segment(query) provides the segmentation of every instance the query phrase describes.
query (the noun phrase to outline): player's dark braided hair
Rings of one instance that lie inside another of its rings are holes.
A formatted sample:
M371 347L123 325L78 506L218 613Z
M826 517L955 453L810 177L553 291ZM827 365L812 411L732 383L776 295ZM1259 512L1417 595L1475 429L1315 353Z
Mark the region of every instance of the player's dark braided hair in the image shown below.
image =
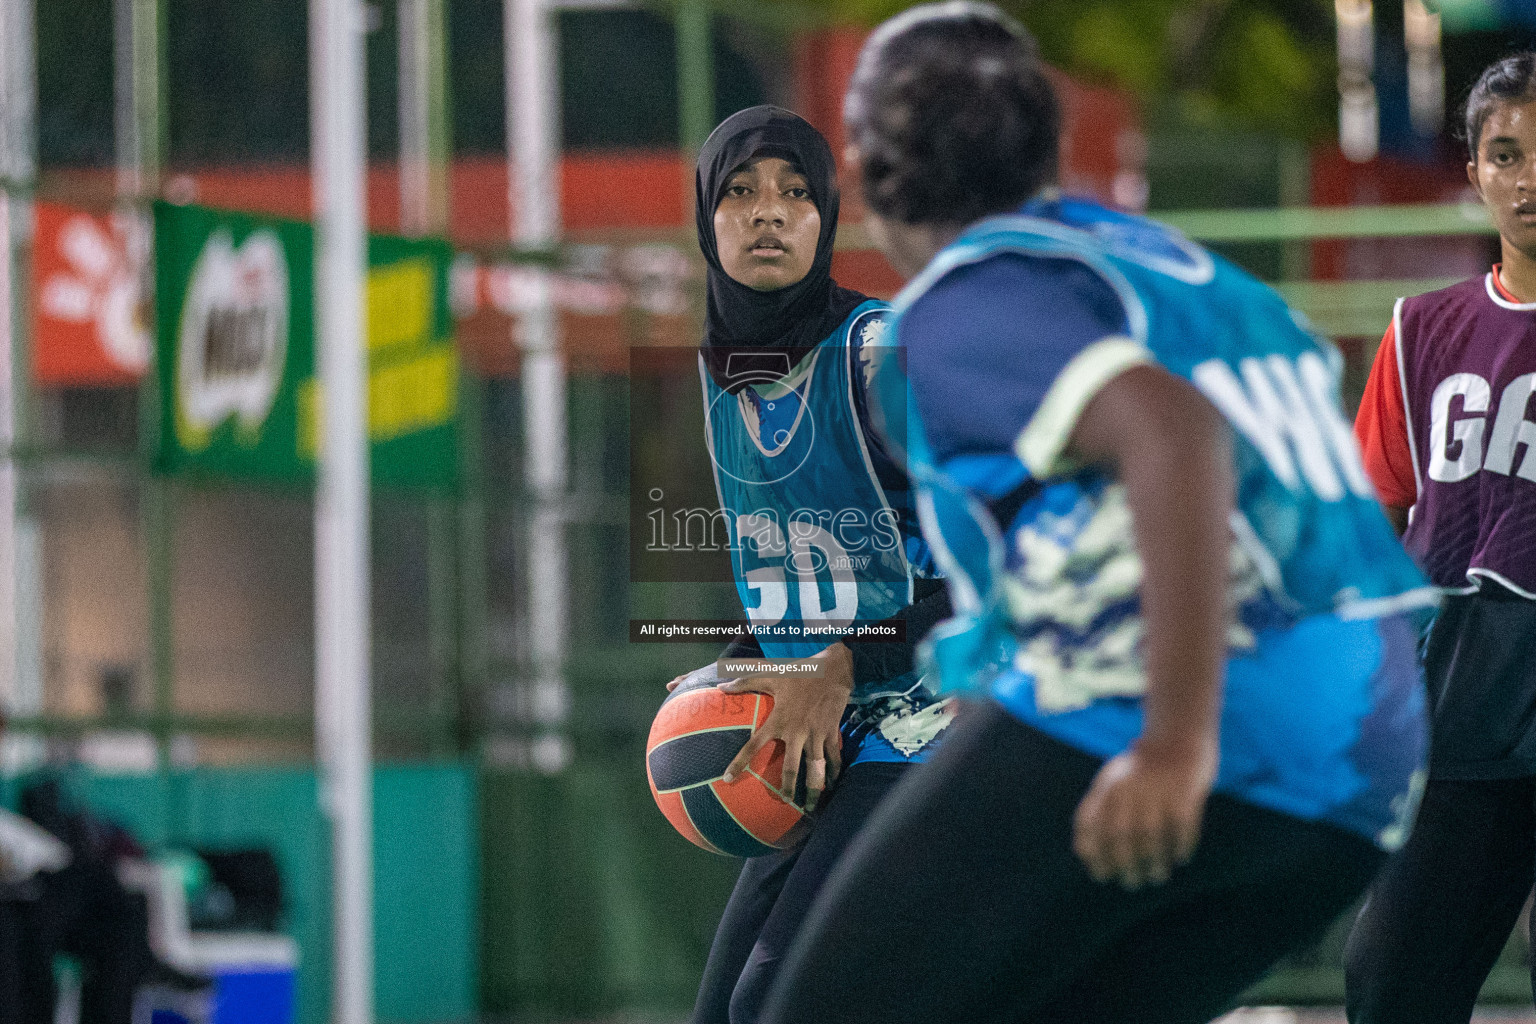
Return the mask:
M966 224L988 214L1011 210L1056 179L1061 115L1056 95L1044 74L1034 41L1017 22L990 4L957 0L916 7L881 26L863 46L843 110L851 141L861 152L864 199L878 215L903 222Z
M1471 158L1476 163L1483 128L1496 107L1505 102L1525 102L1536 101L1536 52L1523 52L1500 59L1484 71L1468 96L1465 113L1465 140L1469 147Z

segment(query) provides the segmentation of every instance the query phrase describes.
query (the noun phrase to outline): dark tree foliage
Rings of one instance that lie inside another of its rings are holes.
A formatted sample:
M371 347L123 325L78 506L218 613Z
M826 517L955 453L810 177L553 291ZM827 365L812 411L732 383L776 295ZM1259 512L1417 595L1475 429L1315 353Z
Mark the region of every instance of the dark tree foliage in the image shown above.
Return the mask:
M1301 139L1314 139L1332 130L1337 100L1333 0L1077 0L999 0L999 5L1017 16L1038 38L1045 57L1056 66L1084 80L1111 83L1135 93L1152 107L1184 121L1257 129ZM811 7L798 0L763 0L783 13L799 9L827 20L872 24L914 5L910 0L831 0Z

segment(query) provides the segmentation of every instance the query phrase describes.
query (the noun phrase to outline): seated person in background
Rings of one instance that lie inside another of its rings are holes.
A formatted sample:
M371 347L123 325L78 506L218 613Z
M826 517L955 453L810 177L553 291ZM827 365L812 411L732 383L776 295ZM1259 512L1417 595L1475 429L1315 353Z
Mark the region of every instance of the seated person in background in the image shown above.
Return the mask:
M70 807L57 781L49 779L31 785L22 792L21 813L65 843L73 858L62 870L37 875L40 894L28 911L30 918L20 956L22 1019L28 1024L53 1024L57 992L53 972L54 956L63 953L78 958L83 970L80 1010L80 1024L131 1024L134 995L143 984L160 983L190 990L206 985L159 962L149 947L146 901L142 895L127 890L118 879L117 866L125 858L143 858L145 852L127 831L88 812Z
M38 875L63 870L71 863L71 854L64 844L34 823L9 810L0 808L0 1024L19 1024L25 1018L22 998L23 950L35 931L34 911L41 892Z

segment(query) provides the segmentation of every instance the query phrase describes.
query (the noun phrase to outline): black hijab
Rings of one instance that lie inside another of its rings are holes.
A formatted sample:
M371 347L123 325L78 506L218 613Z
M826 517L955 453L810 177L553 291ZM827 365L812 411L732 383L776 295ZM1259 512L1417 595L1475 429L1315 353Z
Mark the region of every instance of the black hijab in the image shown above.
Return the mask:
M868 299L863 294L837 286L830 276L839 205L834 162L829 145L815 128L796 114L778 107L763 104L731 115L712 132L699 154L696 175L696 220L700 247L707 263L707 307L702 352L712 378L722 387L735 392L763 374L743 371L743 366L784 365L784 358L737 360L726 367L731 354L751 350L751 355L787 356L790 368L839 327L854 308ZM729 278L720 262L714 230L714 215L731 175L750 159L767 156L783 157L804 175L822 222L814 262L806 276L798 283L765 293Z

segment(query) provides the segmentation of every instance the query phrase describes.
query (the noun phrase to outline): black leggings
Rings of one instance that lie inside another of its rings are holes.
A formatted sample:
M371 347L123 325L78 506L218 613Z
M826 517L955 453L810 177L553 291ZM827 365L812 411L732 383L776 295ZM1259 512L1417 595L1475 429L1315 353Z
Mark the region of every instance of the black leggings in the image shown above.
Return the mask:
M1213 796L1196 856L1165 884L1133 892L1094 882L1071 851L1073 814L1101 762L1021 724L991 701L966 707L931 761L913 770L875 815L839 863L786 961L763 1014L764 1024L849 1024L1030 1022L1034 1024L1198 1024L1219 1015L1282 955L1318 936L1366 887L1383 859L1374 845L1350 833Z
M1506 943L1531 888L1536 867L1536 778L1488 781L1429 781L1413 831L1405 847L1388 863L1355 924L1346 951L1347 1011L1353 1024L1465 1024L1470 1018L1479 990Z
M879 802L913 766L903 763L868 762L849 766L828 796L809 838L794 850L747 859L725 910L710 952L692 1020L693 1024L754 1024L790 943L832 868Z

